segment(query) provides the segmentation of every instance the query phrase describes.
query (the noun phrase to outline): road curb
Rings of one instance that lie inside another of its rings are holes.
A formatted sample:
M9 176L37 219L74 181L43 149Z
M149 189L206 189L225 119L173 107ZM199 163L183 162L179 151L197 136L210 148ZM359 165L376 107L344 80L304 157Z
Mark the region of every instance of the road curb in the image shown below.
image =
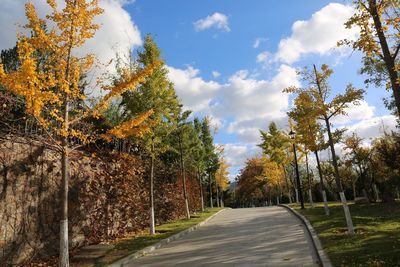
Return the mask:
M288 210L300 220L307 230L308 233L311 238L313 247L316 252L318 260L319 265L323 267L331 267L333 266L330 260L327 255L323 249L320 241L316 233L316 232L308 220L302 215L287 205L283 204L278 205L278 206L286 208Z
M141 257L155 250L160 248L165 245L193 231L207 223L209 221L217 215L222 212L231 208L226 208L219 211L206 219L195 225L174 235L162 240L159 242L153 245L144 248L121 259L115 262L108 265L106 266L109 267L121 267L125 266L133 260Z

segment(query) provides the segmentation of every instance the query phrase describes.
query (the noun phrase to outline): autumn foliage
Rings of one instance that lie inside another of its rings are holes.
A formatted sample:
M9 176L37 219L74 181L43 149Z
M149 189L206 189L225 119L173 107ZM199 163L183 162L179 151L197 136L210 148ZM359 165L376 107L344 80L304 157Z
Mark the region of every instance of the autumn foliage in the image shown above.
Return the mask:
M95 55L83 53L82 46L95 35L100 26L94 22L94 18L103 12L97 0L65 0L65 5L59 6L56 0L47 0L51 12L43 18L39 18L34 5L29 1L25 7L28 23L22 27L29 35L18 33L16 47L1 52L0 75L0 102L2 106L0 124L8 126L0 129L2 138L13 139L39 147L38 151L49 151L38 164L43 169L40 187L48 182L52 203L48 208L49 218L48 226L53 230L54 237L59 235L59 264L63 267L69 267L69 243L75 243L76 234L84 235L84 240L79 245L111 239L142 230L152 221L152 230L155 234L155 225L171 219L180 218L185 210L187 218L203 206L203 177L214 176L219 164L213 161L212 169L205 169L206 156L214 153L213 136L207 138L208 154L196 157L190 153L194 146L201 152L205 145L201 140L202 132L195 130L192 122L184 122L190 126L180 130L178 120L185 112L172 84L168 79L165 63L161 58L161 52L149 34L146 38L143 52L139 53L136 61L111 73L97 60ZM25 239L16 243L22 247L15 250L10 244L17 241L9 239L2 249L10 252L4 262L14 262L34 256L34 251L47 252L42 246L44 241L38 241L38 246L27 252ZM10 192L9 181L6 175L2 184L2 199L22 199L17 191ZM3 155L1 169L12 172L16 181L21 178L10 159ZM178 133L183 136L190 134L197 143L180 140L180 148L170 135ZM87 76L94 68L104 71L93 84L88 80ZM222 172L221 187L226 190L226 166ZM96 91L99 96L94 99L88 99L88 89ZM19 222L5 221L7 227L19 228ZM45 227L38 217L33 216L37 227ZM32 157L25 151L19 151L21 157ZM210 132L210 125L204 124L202 131ZM28 227L25 234L32 235L35 230ZM39 182L28 180L34 187ZM55 227L57 219L61 227ZM43 239L53 242L54 238ZM26 215L25 205L22 214ZM36 170L31 173L36 177ZM48 180L44 179L46 171ZM51 154L51 159L45 158Z
M238 206L263 205L267 202L271 202L273 198L282 196L282 187L284 184L284 176L283 169L269 157L263 156L261 157L254 157L246 161L246 165L240 172L237 178L237 189L235 193L239 201Z

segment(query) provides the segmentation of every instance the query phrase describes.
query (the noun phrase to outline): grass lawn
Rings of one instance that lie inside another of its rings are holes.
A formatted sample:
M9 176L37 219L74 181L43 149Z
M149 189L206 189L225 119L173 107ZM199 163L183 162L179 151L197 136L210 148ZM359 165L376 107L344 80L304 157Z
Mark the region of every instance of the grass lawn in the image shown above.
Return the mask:
M301 212L311 223L314 228L317 232L323 246L334 266L400 266L400 203L390 204L377 203L371 204L359 204L355 205L350 202L349 205L355 228L356 235L352 238L346 234L346 224L342 207L340 203L329 203L331 215L325 217L324 212L323 203L317 203L315 209L307 205L305 210L301 210L299 205L292 205L292 207Z
M108 253L103 257L92 262L72 262L70 266L94 266L98 267L106 265L131 254L146 247L154 244L177 233L193 226L204 220L217 212L221 210L221 208L215 208L211 209L207 209L204 213L199 213L192 215L190 220L183 219L174 221L160 225L156 227L156 234L152 236L148 234L148 230L143 233L138 235L128 236L122 239L117 240L112 244L116 247Z

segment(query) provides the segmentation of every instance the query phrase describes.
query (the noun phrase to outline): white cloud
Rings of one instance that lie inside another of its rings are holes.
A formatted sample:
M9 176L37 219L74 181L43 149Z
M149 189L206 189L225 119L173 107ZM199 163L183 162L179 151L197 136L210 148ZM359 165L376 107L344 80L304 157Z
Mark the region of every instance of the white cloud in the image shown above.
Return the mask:
M227 163L233 167L235 167L240 166L243 162L247 155L246 156L247 149L246 145L234 144L225 144L224 146L225 150L225 154L228 155L227 162Z
M135 25L127 11L123 9L122 5L134 2L130 0L100 0L99 5L104 9L104 13L95 18L95 22L101 24L101 28L96 32L95 36L86 43L83 47L78 50L79 53L93 53L97 56L101 63L107 63L110 59L114 58L116 54L126 54L129 50L142 44L139 28ZM0 49L5 49L13 47L16 42L16 32L20 31L16 24L18 23L22 24L26 24L25 12L24 7L25 1L6 0L2 2L0 12L0 23L2 26L0 33ZM33 0L32 2L37 9L39 17L43 18L50 10L45 1L39 0ZM93 78L98 76L100 71L98 68L88 76ZM111 64L107 70L113 70L114 68ZM58 0L59 5L62 6L63 1Z
M216 92L222 86L216 82L210 81L208 82L197 76L200 72L198 70L193 68L194 67L189 67L185 70L168 67L169 73L169 79L175 84L175 88L179 97L183 102L185 108L190 109L196 112L201 111L207 110L208 107Z
M205 115L208 117L211 128L214 132L214 134L218 133L219 131L224 125L225 124L224 119L220 118L217 118L212 115L213 114L209 114L211 113Z
M230 77L226 83L222 84L212 81L204 81L199 75L199 71L190 67L184 70L169 67L169 77L174 83L178 96L182 99L185 106L187 108L205 115L209 114L226 126L224 130L237 135L240 140L251 143L255 143L259 142L259 136L258 129L267 127L268 123L273 120L278 121L283 123L288 105L288 95L282 93L282 89L292 85L299 86L295 69L285 65L281 65L276 76L269 80L260 80L250 77L248 71L244 70L239 71Z
M220 100L219 105L213 107L213 113L218 117L234 117L234 122L237 123L250 120L253 121L259 118L268 117L272 119L281 117L285 112L288 106L288 94L282 93L282 89L291 85L299 85L295 70L287 65L281 65L277 74L272 80L259 80L248 77L247 71L240 71L230 77L229 82L223 86L219 92L219 96Z
M246 160L248 158L252 157L261 152L261 149L257 146L253 144L230 143L229 143L228 144L224 144L224 151L226 156L227 162L230 166L232 168L238 168L242 167Z
M0 49L7 49L13 47L16 43L16 33L22 31L22 29L16 25L18 24L21 26L27 22L25 15L25 6L26 1L5 0L1 2L0 17L0 23L2 26L0 32ZM49 9L47 4L43 1L39 0L35 0L31 2L37 7L39 16L43 17Z
M118 2L122 5L126 5L135 3L136 0L115 0Z
M264 51L257 55L256 60L257 63L267 63L267 61L268 61L270 57L270 53L266 51Z
M358 105L351 104L345 111L346 111L347 115L341 115L332 118L332 123L335 125L341 125L348 124L351 122L355 122L355 121L371 119L374 115L375 109L375 107L370 105L364 100L361 100Z
M254 48L258 48L262 42L268 41L267 40L266 38L258 37L257 37L254 42L253 47Z
M227 16L221 13L217 12L213 13L215 14L210 15L203 19L199 19L198 21L194 22L194 26L197 31L200 31L214 27L221 30L228 32L230 32L230 30Z
M221 73L217 71L212 71L212 75L215 79L216 78L220 77Z
M87 41L83 47L79 50L86 53L94 53L102 63L108 62L115 57L116 54L126 56L134 48L139 47L142 43L141 35L138 27L133 22L131 17L127 11L123 9L122 4L128 4L128 1L105 0L101 0L99 4L104 9L104 13L96 18L94 21L102 25L93 38ZM92 75L95 77L105 70L97 68ZM114 63L107 67L107 70L111 72L115 71Z
M295 22L292 27L292 33L290 37L281 40L279 44L277 53L275 55L275 60L291 64L299 60L302 55L310 53L315 53L321 55L326 55L332 53L338 41L342 39L355 39L358 33L356 28L350 29L346 29L344 24L354 13L354 9L349 5L345 5L337 3L331 3L326 6L312 15L310 19L305 21L301 20ZM343 50L347 48L339 48Z
M346 126L347 130L344 134L345 137L350 136L355 133L360 137L364 139L362 144L365 146L371 146L371 141L376 138L382 136L386 132L397 131L396 125L397 125L396 117L392 115L385 115L383 116L373 116L367 119L364 119L350 126ZM346 152L345 146L343 143L335 144L335 150L336 154L340 157L344 156ZM321 159L326 160L330 158L330 153L329 149L321 152ZM338 128L343 128L343 126Z
M395 115L385 115L383 116L379 116L368 119L363 120L351 126L347 127L347 133L349 134L355 132L359 136L366 139L369 139L381 136L384 132L384 131L388 132L396 130L396 126L397 124Z

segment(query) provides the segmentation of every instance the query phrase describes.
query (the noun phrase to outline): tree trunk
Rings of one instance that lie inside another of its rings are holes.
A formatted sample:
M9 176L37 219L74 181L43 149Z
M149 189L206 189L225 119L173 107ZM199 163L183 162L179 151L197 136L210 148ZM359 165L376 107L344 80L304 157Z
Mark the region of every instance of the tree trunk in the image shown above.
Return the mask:
M212 183L211 174L209 174L209 187L210 207L213 208L213 204L212 189Z
M376 0L368 0L369 6L369 11L373 19L375 30L377 34L379 39L379 43L381 47L383 56L384 63L389 75L390 80L393 94L397 111L396 113L399 118L400 114L400 86L398 82L398 74L395 68L396 54L392 55L391 54L387 39L383 30L381 21L380 16L377 9Z
M62 166L62 170L61 193L61 209L60 232L60 267L69 267L69 249L68 226L68 196L69 164L67 138L63 136Z
M334 169L336 186L341 200L344 211L349 234L353 235L355 234L352 220L349 208L348 208L346 199L340 179L339 172L336 155L333 142L333 139L330 127L329 119L325 116L325 120L328 134L329 142L330 147L332 156L332 161Z
M330 213L328 205L326 193L324 185L322 172L320 164L319 156L317 151L314 151L316 158L318 171L320 178L320 190L322 194L324 205L325 214L328 216L330 215Z
M224 207L223 198L223 191L222 187L220 192L219 192L218 191L218 185L217 188L217 194L219 193L219 195L220 202L219 207L223 208ZM222 178L223 174L221 169L219 182L222 186Z
M222 188L221 187L220 196L220 207L223 208L224 208L224 192Z
M270 206L274 205L272 203L271 190L269 192L269 206Z
M219 187L217 182L217 178L215 176L216 191L216 198L217 206L219 209L220 205L220 200L219 191Z
M290 205L292 203L292 199L290 187L287 176L286 170L284 166L282 164L281 166L282 168L284 173L285 181L287 188L289 201Z
M293 148L294 156L295 166L296 178L297 190L298 194L297 194L300 199L301 209L304 209L304 201L301 184L300 179L299 171L298 166L297 156L295 143L293 141Z
M377 187L375 183L373 183L372 186L374 193L376 202L379 202L380 200L378 191Z
M60 249L59 253L60 261L60 267L69 267L69 255L68 220L68 195L69 173L69 158L68 137L63 135L61 142L62 142L62 151L61 160L62 170L61 193L61 207L60 230ZM68 132L69 128L69 111L68 96L66 98L63 109L64 123L63 127L65 132Z
M346 217L347 228L350 235L354 235L354 232L353 221L351 218L351 216L349 208L347 205L346 197L344 194L342 184L340 180L339 172L339 168L337 162L334 144L333 143L333 139L329 122L329 120L325 115L325 121L329 139L329 145L331 149L333 169L335 170L335 175L336 187L339 192L340 199L342 203L345 217Z
M333 141L333 137L331 131L330 123L328 118L326 115L324 116L327 129L329 145L331 151L332 159L332 164L334 168L335 181L338 192L343 192L343 189L340 178L336 154Z
M59 263L59 267L69 267L69 255L68 220L68 195L69 173L69 159L68 136L62 136L61 140L62 146L62 150L61 163L62 167L61 198L61 209L60 232L60 240ZM73 17L70 26L70 32L68 49L67 54L67 61L65 72L65 77L69 87L70 64L71 54L74 41L72 37L72 32L74 23L74 19ZM65 99L63 105L63 129L66 134L69 130L69 97L67 93L65 93ZM72 6L76 7L77 3L75 0Z
M344 211L349 234L354 236L354 229L352 220L350 212L348 207L346 199L340 179L339 171L337 161L331 130L329 119L327 115L323 114L326 125L328 135L328 139L332 157L332 165L333 163L335 177L336 187L340 197ZM316 68L315 64L314 66L314 70L316 78L317 85L321 99L323 99L322 93Z
M154 204L154 154L153 156L154 150L154 144L152 144L152 152L151 159L150 182L150 235L154 235L155 233L155 223Z
M181 139L179 140L180 154L181 172L183 180L183 193L185 204L185 211L186 219L190 219L190 215L189 204L187 195L186 182L186 175L185 171L183 155L182 141Z
M201 207L201 211L204 212L204 205L203 190L201 178L199 166L198 168L198 177L199 183L200 197Z
M315 207L314 206L312 195L312 185L310 175L309 169L308 154L307 149L306 151L306 166L307 176L309 188L309 200L311 207Z

